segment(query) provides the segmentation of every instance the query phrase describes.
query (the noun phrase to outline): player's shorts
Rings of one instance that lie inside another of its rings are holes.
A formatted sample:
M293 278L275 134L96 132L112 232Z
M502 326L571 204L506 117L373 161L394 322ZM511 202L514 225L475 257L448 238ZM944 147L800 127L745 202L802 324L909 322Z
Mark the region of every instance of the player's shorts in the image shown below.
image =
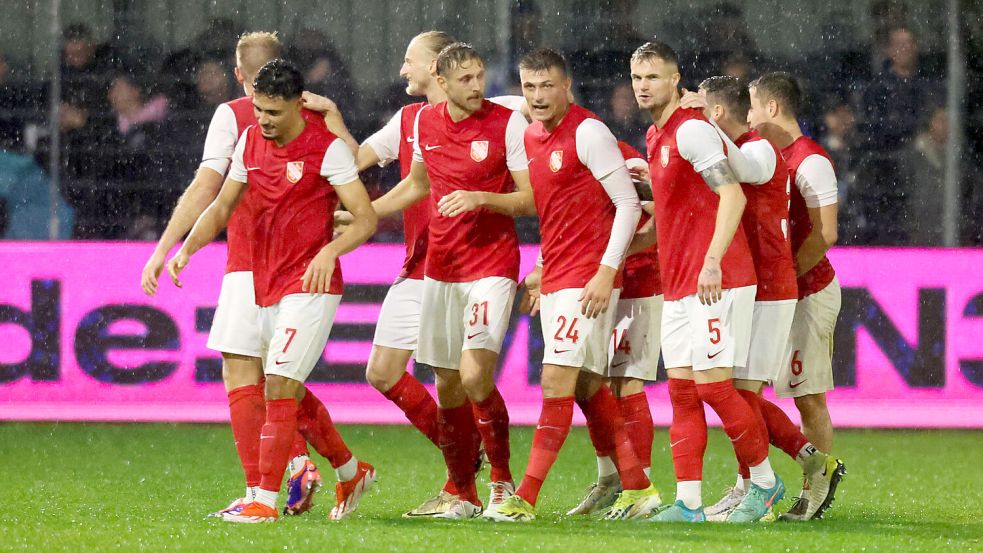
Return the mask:
M772 301L758 301L754 302L748 362L746 367L736 366L733 371L733 378L766 382L774 381L784 360L796 305L796 299Z
M688 367L698 371L721 367L747 366L756 285L723 290L722 299L710 305L703 305L695 294L664 303L662 317L662 351L666 369Z
M542 295L541 300L541 316L544 344L544 354L543 363L547 364L584 369L602 376L605 374L608 362L608 345L615 318L615 309L620 293L619 289L613 290L608 310L595 318L588 318L581 313L582 306L578 299L583 292L583 288L568 288Z
M444 282L425 277L422 297L420 334L416 357L417 361L438 368L457 369L460 363L462 350L484 349L499 353L508 327L517 284L514 280L503 277L488 277L468 282Z
M663 295L618 300L614 329L610 342L609 357L610 361L606 377L624 377L655 382L657 377L658 363L661 347L661 323L663 307Z
M399 278L392 285L386 295L380 311L373 341L374 345L396 349L414 351L417 347L420 329L420 315L424 281L420 279Z
M774 382L774 389L777 396L785 398L824 393L833 389L832 360L835 326L841 306L841 288L836 278L823 290L805 297L797 302L785 357L777 377Z
M323 354L342 295L300 293L285 295L276 305L258 308L264 355L264 371L266 375L278 375L304 383Z
M206 345L210 349L220 352L261 358L260 332L258 320L258 308L255 301L253 274L248 271L226 273L223 278L217 306Z

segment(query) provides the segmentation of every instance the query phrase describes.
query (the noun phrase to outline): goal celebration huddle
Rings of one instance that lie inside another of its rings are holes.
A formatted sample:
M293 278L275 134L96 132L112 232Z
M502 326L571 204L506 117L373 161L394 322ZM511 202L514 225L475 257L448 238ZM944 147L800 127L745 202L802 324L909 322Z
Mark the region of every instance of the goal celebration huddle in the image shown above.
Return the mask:
M175 286L196 252L226 231L229 257L207 346L221 353L233 437L245 480L245 492L213 515L231 523L267 522L309 511L328 477L310 460L310 448L330 462L336 481L330 520L342 520L354 513L389 462L420 462L414 459L361 459L349 449L324 404L304 384L323 352L344 290L340 258L372 237L379 218L402 215L407 256L380 309L365 377L442 453L447 481L429 497L411 498L402 516L518 522L535 520L540 492L580 408L596 455L597 478L566 515L660 522L819 520L832 504L846 467L833 453L833 430L824 395L833 388L831 356L841 289L825 252L836 242L837 185L830 156L798 128L803 96L794 76L778 71L745 83L731 77L706 76L696 92L682 89L678 55L658 40L641 45L625 61L638 107L652 116L645 154L620 141L597 115L573 102L572 75L562 54L547 48L524 55L517 66L523 96L485 97L485 65L479 51L441 31L418 34L408 45L400 73L412 98L384 127L360 142L346 128L343 115L330 99L308 93L301 72L281 55L274 33L246 33L236 47L235 73L246 95L218 106L208 130L201 163L141 275L143 290L153 296L165 269ZM542 408L524 473L512 472L508 405L496 387L495 372L514 303L543 324ZM669 435L676 488L674 497L654 485L670 476L650 473L654 430L645 385L655 380L662 355L673 416ZM720 497L704 497L702 486L707 435L706 406L716 414L733 446L735 463L711 468L735 473L734 485ZM539 218L540 258L531 274L520 275L517 217ZM372 201L358 173L398 160L402 181ZM436 397L406 369L411 357L434 369ZM764 386L795 402L801 426L760 394ZM802 473L782 477L771 468L770 454L794 458ZM475 477L488 466L489 494L478 491ZM778 510L778 501L795 494L789 510Z

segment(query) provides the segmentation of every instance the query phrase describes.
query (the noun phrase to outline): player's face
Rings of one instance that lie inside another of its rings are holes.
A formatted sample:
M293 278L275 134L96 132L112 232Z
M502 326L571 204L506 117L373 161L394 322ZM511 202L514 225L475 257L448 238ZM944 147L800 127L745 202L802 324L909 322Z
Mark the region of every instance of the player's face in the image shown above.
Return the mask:
M485 84L485 71L482 61L475 59L465 61L449 71L447 75L438 77L438 82L446 94L448 101L454 104L465 112L472 113L480 109L484 98Z
M263 137L269 140L276 140L285 135L298 124L298 119L302 119L300 111L302 103L300 98L289 100L279 97L272 97L256 93L253 97L254 113L260 126Z
M757 129L770 121L767 110L767 106L763 102L761 96L757 93L757 89L752 87L750 90L750 107L747 118L747 122L752 128Z
M407 48L404 58L404 62L400 70L400 76L407 81L406 94L413 96L423 96L432 82L431 67L434 60L433 54L421 41L413 40Z
M632 60L630 66L633 91L640 109L651 110L664 106L671 102L680 77L676 65L658 58L646 59Z
M555 125L566 114L569 104L570 78L559 68L553 67L548 70L540 71L520 70L520 77L523 94L530 109L530 113L533 120L544 122L549 127Z

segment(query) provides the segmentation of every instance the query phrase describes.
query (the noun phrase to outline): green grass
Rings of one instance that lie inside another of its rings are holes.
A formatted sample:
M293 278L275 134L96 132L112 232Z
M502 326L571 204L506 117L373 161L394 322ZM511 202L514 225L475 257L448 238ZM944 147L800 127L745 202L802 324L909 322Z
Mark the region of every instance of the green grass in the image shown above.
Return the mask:
M425 551L434 553L493 551L683 551L810 551L983 551L983 432L842 431L838 435L837 453L847 462L848 476L826 521L803 524L670 526L564 518L560 514L576 502L596 471L584 429L574 429L542 493L536 523L522 525L401 519L400 514L434 493L443 480L439 452L409 427L361 426L341 429L356 455L377 465L381 477L376 489L365 498L355 518L336 524L324 520L331 501L326 493L310 514L265 525L234 525L203 517L241 493L241 478L227 426L184 425L0 424L0 551L338 551ZM720 490L732 481L734 463L725 435L713 430L706 461L705 501L714 502ZM674 487L665 429L655 436L653 479L667 500L672 498ZM527 457L532 431L521 427L513 431L513 468L519 475ZM798 492L797 465L777 451L772 462L789 485L789 496Z

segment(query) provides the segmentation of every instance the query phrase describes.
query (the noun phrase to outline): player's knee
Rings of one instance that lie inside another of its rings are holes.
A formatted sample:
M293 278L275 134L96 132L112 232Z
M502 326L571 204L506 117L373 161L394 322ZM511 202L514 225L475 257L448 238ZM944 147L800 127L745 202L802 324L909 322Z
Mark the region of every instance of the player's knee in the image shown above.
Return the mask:
M794 400L797 408L803 417L811 419L828 418L829 416L824 394L811 394L806 396L796 397Z
M461 374L461 384L466 391L468 396L474 400L479 401L487 397L494 385L492 379L479 371L475 371L464 374Z
M276 375L271 375L266 379L265 390L265 395L267 400L273 400L297 398L303 388L303 383L284 377Z
M402 371L395 372L387 369L386 367L371 363L367 366L366 373L366 380L375 389L382 393L387 392L399 379L402 375Z
M245 386L255 385L263 380L263 373L262 364L259 359L250 357L228 354L223 355L222 373L223 381L227 390L228 391Z

